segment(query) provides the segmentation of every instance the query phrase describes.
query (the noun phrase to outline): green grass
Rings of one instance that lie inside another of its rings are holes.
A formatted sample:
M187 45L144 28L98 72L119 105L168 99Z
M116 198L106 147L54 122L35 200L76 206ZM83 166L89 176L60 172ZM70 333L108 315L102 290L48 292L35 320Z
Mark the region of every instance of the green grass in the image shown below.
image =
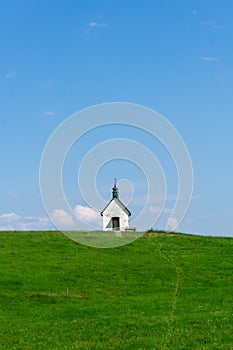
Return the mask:
M115 232L111 231L64 231L67 237L68 237L78 243L92 247L99 248L113 248L125 245L130 243L142 236L143 236L143 232L138 232L122 231L121 234L121 238L117 237Z
M0 349L7 350L22 349L27 350L54 349L58 350L87 349L198 349L233 349L233 238L212 238L178 234L150 233L128 245L112 249L96 249L77 244L58 232L8 232L0 234L1 257L0 262Z

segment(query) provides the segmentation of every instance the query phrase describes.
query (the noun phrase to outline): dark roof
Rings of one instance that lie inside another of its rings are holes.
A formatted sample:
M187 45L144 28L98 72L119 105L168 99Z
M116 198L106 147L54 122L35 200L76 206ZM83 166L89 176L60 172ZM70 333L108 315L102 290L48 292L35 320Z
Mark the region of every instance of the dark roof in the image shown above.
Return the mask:
M103 213L110 204L113 200L114 201L118 203L122 208L124 210L127 212L128 216L131 216L131 213L127 208L119 199L120 198L112 198L110 201L105 207L101 213L101 216L103 216Z

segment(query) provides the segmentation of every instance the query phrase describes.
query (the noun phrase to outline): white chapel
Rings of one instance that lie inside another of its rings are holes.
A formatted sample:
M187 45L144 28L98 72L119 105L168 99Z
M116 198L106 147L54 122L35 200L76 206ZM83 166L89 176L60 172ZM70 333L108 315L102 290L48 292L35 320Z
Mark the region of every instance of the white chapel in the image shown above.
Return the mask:
M106 231L123 231L128 229L129 227L129 218L131 215L130 211L129 211L119 199L119 193L118 189L116 185L116 179L115 179L113 188L112 189L112 198L105 208L102 210L101 215L103 218L103 230Z

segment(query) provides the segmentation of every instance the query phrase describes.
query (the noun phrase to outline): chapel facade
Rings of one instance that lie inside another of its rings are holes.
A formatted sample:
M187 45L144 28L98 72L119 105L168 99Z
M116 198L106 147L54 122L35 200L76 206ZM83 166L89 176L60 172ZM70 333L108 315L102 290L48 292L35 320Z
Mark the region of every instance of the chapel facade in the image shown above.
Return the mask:
M106 206L101 213L101 215L103 218L103 230L106 231L123 231L128 229L129 227L129 218L131 215L130 211L126 208L124 204L120 201L119 196L119 192L118 188L116 184L116 179L115 179L113 188L112 189L112 198L108 204Z

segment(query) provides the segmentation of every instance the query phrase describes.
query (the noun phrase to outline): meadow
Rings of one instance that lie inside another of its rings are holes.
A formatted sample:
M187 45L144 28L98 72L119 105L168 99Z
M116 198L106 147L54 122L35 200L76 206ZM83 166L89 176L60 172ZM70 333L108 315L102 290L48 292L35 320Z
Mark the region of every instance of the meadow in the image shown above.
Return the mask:
M1 232L0 237L0 349L5 350L23 349L28 350L60 349L65 350L80 349L84 350L99 349L210 349L233 349L233 239L229 238L204 237L180 234L170 234L159 232L149 232L137 240L127 245L110 249L97 249L78 244L58 232Z

